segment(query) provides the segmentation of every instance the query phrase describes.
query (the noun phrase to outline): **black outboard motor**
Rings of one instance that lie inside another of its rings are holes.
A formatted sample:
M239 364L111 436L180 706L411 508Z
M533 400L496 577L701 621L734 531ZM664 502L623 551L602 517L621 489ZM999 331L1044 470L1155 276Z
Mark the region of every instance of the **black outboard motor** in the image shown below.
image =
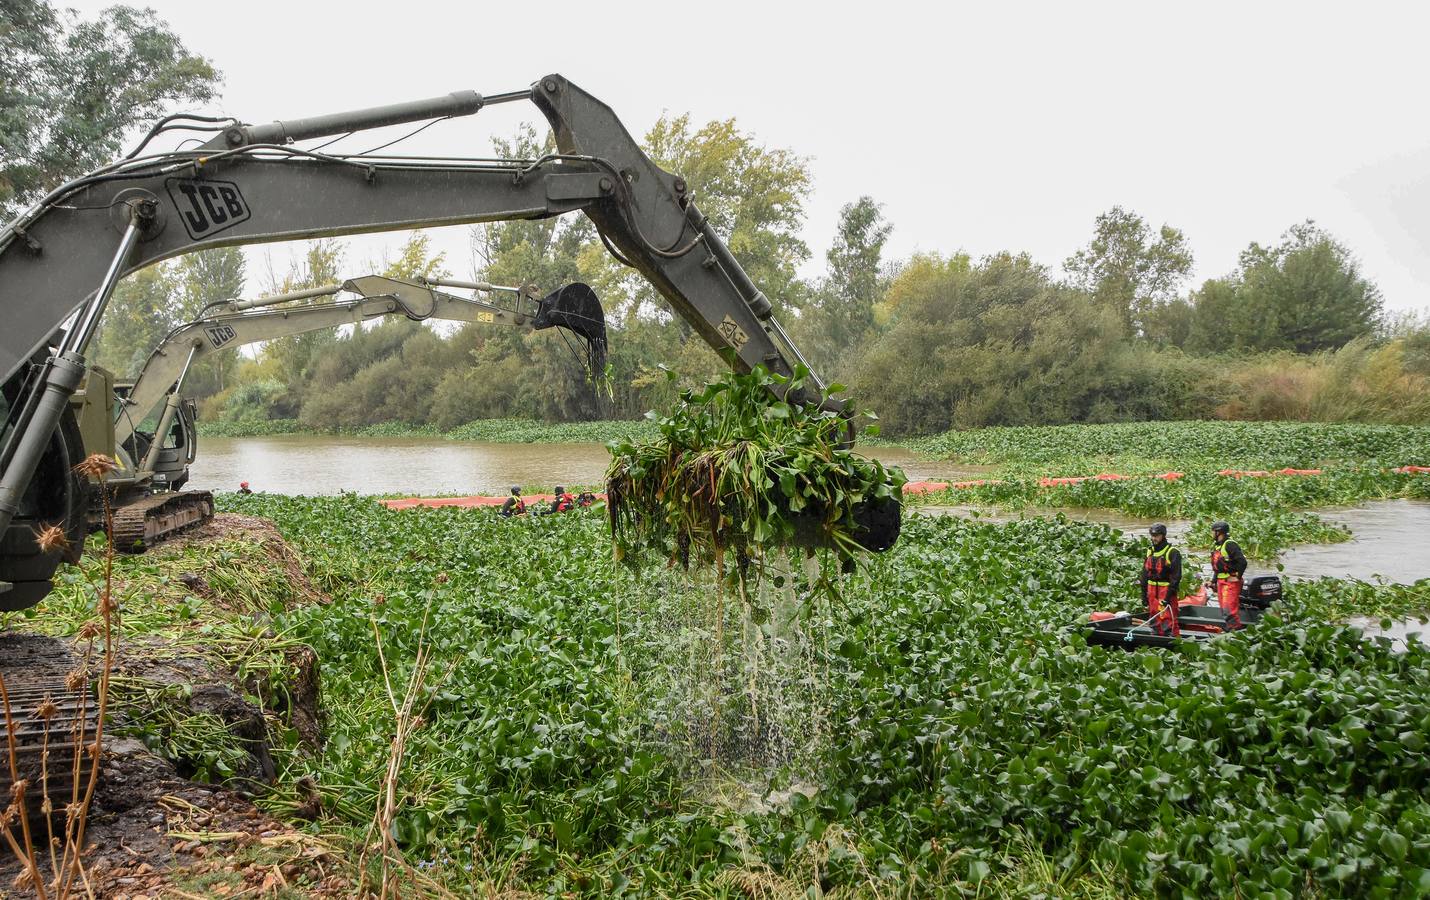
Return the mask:
M608 347L604 311L593 289L585 283L576 282L567 285L549 294L540 301L538 312L533 321L533 327L538 330L554 327L562 327L584 338L587 342L589 371L594 379L604 376Z
M1248 606L1263 610L1267 609L1272 603L1281 598L1283 590L1282 582L1279 575L1258 575L1247 578L1241 596L1241 601L1244 606Z

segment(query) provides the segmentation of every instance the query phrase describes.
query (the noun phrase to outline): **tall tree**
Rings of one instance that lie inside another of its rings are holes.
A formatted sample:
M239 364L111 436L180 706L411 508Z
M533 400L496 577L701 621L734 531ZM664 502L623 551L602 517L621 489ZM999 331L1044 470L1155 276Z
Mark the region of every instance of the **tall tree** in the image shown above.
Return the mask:
M843 206L834 242L826 255L828 266L826 279L813 292L803 312L800 332L810 343L808 350L822 370L831 372L850 369L863 350L875 327L875 308L887 286L887 279L882 267L882 252L892 228L883 218L880 206L871 197L863 196L855 202Z
M181 321L191 321L211 304L242 297L246 282L246 260L243 251L235 246L194 252L181 257L176 263L176 272L181 298ZM223 390L231 383L241 359L235 352L212 353L197 366L186 381L184 394L191 397L203 398Z
M271 411L274 418L296 417L306 394L312 367L322 360L325 350L338 340L332 330L322 330L279 338L264 344L261 375L274 378L288 388L278 407ZM301 261L295 261L282 281L270 286L270 293L284 293L339 282L343 279L343 261L346 247L335 239L322 239L310 243Z
M178 102L206 102L214 97L220 77L209 61L190 52L179 39L152 11L113 5L91 20L80 20L70 12L59 12L46 0L5 0L0 26L0 144L6 151L0 158L0 219L7 220L64 180L89 170L114 157L132 126L157 117Z
M658 165L685 178L695 201L757 284L774 301L788 306L798 302L799 292L793 289L797 266L809 257L809 249L799 235L804 223L804 202L811 188L807 160L787 150L760 145L752 134L740 130L734 119L712 121L695 131L688 113L676 117L662 116L644 137L645 149Z
M161 263L147 267L123 279L116 288L106 309L96 341L93 356L97 364L109 369L122 379L137 376L150 354L169 331L183 320L183 299L181 285L174 265Z
M1239 269L1232 280L1234 296L1211 295L1205 287L1197 298L1197 320L1193 331L1204 336L1216 335L1218 339L1203 338L1203 349L1291 350L1304 353L1337 348L1375 331L1383 308L1380 290L1361 273L1358 262L1346 247L1308 220L1289 229L1278 244L1267 248L1253 242L1241 255Z
M854 383L859 401L877 411L891 433L931 433L949 428L1076 421L1112 417L1122 397L1109 398L1107 374L1123 341L1116 331L1116 314L1084 293L1053 281L1048 271L1025 255L1002 253L971 266L966 258L919 257L902 271L888 293L899 298L890 327L864 357Z
M1182 231L1165 224L1154 234L1141 216L1120 206L1116 206L1096 218L1094 234L1088 245L1065 261L1064 266L1072 282L1118 313L1127 334L1145 335L1156 307L1172 301L1191 270L1193 259Z

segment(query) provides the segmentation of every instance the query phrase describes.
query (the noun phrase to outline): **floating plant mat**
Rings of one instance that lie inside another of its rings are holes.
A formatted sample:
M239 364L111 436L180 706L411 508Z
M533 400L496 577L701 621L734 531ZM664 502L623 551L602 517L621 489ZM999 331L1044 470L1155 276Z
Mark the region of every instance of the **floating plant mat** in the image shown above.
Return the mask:
M808 396L812 403L788 403L776 396L777 388L792 397L812 389L807 373L802 368L789 380L758 367L750 374L730 374L698 391L685 391L668 416L650 415L660 429L658 438L643 441L621 440L610 443L613 460L607 474L608 512L617 558L635 561L647 554L660 554L688 565L691 558L723 568L727 553L735 556L734 572L743 581L752 563L758 571L769 553L785 548L827 549L849 566L863 550L887 550L897 537L904 472L850 451L848 416L823 407L828 396ZM877 426L870 425L865 433L877 434ZM828 395L844 390L833 385Z

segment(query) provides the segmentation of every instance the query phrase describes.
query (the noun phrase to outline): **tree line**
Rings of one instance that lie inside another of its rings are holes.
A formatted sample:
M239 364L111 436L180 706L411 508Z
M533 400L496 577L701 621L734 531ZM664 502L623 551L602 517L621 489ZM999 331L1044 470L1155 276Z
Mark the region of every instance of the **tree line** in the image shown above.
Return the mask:
M1012 249L976 259L958 250L891 260L885 250L893 228L874 197L858 197L843 207L820 274L802 278L812 253L801 237L812 182L807 158L764 145L730 118L699 125L686 116L665 115L646 133L642 144L658 165L683 175L707 216L764 291L815 368L881 415L887 432L905 434L990 425L1220 417L1430 422L1430 328L1384 315L1381 295L1347 247L1310 221L1292 224L1274 244L1249 243L1233 271L1189 286L1194 260L1184 233L1168 224L1155 227L1131 210L1115 206L1095 219L1088 243L1056 267ZM400 319L345 332L319 332L269 342L256 357L215 354L187 383L208 419L260 423L282 418L311 429L428 426L447 429L484 418L534 418L551 421L638 417L715 374L723 365L643 278L609 256L589 221L572 216L554 220L493 223L470 230L476 271L459 273L498 283L537 285L548 291L574 280L591 284L605 305L610 333L609 372L594 380L564 336L474 325L442 331ZM0 133L9 152L0 163L0 204L6 214L120 150L117 135L178 102L206 101L216 93L220 76L151 14L116 6L87 22L37 0L19 0L0 40L5 91ZM254 277L238 249L204 251L135 273L117 289L98 339L97 359L121 375L134 375L166 332L217 300L311 287L372 271L332 240L310 243L287 271ZM450 274L450 263L416 232L397 255L375 267L395 277ZM494 143L498 156L534 159L552 146L528 128Z

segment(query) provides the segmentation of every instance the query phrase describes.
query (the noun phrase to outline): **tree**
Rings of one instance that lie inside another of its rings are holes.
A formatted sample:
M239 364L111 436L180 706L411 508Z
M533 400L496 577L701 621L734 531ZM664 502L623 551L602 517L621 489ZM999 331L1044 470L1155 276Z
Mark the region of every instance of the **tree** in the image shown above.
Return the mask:
M739 129L734 118L711 122L693 132L689 114L673 117L664 114L645 135L644 149L659 166L684 177L695 202L728 244L752 279L774 302L787 306L797 303L800 295L794 288L797 266L809 257L809 249L799 236L804 223L804 203L811 185L807 160L783 149L763 147L752 135Z
M177 36L152 11L114 5L87 22L59 12L47 0L6 0L4 20L0 20L0 145L7 151L0 159L0 218L7 220L67 179L96 167L117 154L129 128L158 116L178 102L207 102L213 98L220 77L209 61L188 51Z
M1131 396L1107 398L1108 376L1123 342L1116 330L1116 314L1084 293L1053 281L1047 269L1023 254L1002 253L970 266L966 258L916 257L896 278L888 293L896 302L890 327L864 357L854 384L859 401L879 413L891 433L932 433L949 428L1076 421L1116 417L1121 404L1137 399L1137 386L1116 386Z
M413 231L399 251L397 259L387 263L382 274L388 277L408 280L440 278L448 277L450 273L446 267L446 252L431 254L431 236L421 231Z
M1087 246L1064 262L1072 283L1118 313L1127 334L1145 336L1153 310L1175 298L1180 285L1190 273L1193 259L1182 231L1164 224L1154 239L1151 229L1138 214L1116 206L1096 218L1094 235Z
M116 287L103 317L92 355L97 364L109 369L121 378L136 377L152 352L173 327L182 322L183 305L182 292L175 266L161 263L147 267L126 277Z
M826 256L828 267L826 278L812 293L803 311L798 331L808 345L805 349L822 372L832 373L853 367L872 335L875 325L875 308L888 284L882 265L882 250L893 228L882 217L881 207L869 196L842 207L836 237Z
M1291 227L1277 244L1267 248L1253 242L1241 256L1237 274L1217 285L1215 294L1205 286L1196 298L1196 320L1193 331L1201 337L1199 345L1205 349L1286 350L1305 353L1338 348L1357 338L1374 334L1383 304L1378 288L1361 274L1358 263L1348 249L1310 221Z
M614 260L601 245L593 227L583 216L556 219L491 223L473 228L473 246L480 277L493 283L536 284L549 291L574 280L590 283L601 299L609 324L619 331L610 348L611 395L596 405L579 358L568 352L560 335L548 333L520 336L467 330L457 339L469 342L473 368L444 377L436 412L445 423L476 415L536 415L567 418L600 415L637 415L671 396L672 387L658 367L667 364L694 383L705 379L724 365L669 309L649 281ZM657 164L684 177L699 207L728 242L755 282L783 307L797 303L804 290L795 273L809 251L799 236L810 178L804 160L786 151L762 147L731 120L710 123L696 131L687 116L661 117L647 135L643 145ZM533 159L552 148L525 127L514 138L495 142L499 156Z
M242 297L246 281L246 260L242 251L237 246L199 251L185 255L177 261L175 273L181 300L180 305L180 322L193 321L211 304ZM193 369L185 383L184 394L189 397L204 398L224 390L231 381L240 361L235 352L211 353Z
M276 339L264 345L262 376L275 378L287 387L287 391L278 407L272 411L277 419L296 417L306 395L311 369L323 356L326 349L338 340L331 328ZM270 293L285 293L342 281L345 246L334 239L322 239L310 243L301 262L295 262L281 283L270 285ZM318 302L326 302L326 298L319 298Z

